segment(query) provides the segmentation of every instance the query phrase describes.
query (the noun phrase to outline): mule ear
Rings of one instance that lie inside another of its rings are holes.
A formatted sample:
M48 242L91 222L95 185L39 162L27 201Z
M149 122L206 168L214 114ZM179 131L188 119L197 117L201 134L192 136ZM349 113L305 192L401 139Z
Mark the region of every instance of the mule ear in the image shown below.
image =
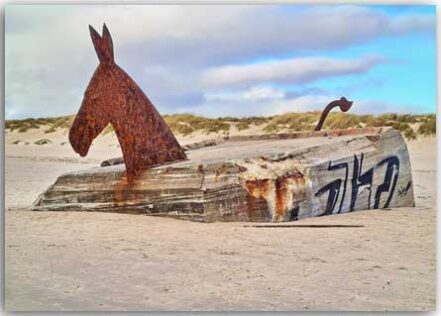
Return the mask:
M93 44L99 60L101 64L106 65L113 63L113 45L110 45L110 50L108 46L109 39L104 39L104 37L101 37L98 33L93 27L89 25L89 28ZM111 43L110 32L109 34L107 29L107 35L110 39L110 43Z
M100 56L101 52L101 41L102 41L101 37L95 29L90 25L89 26L89 31L91 36L92 42L94 46L96 52L98 56L99 58Z
M111 60L112 62L114 59L113 46L113 42L109 31L105 23L103 25L102 38L103 42L103 46L108 56Z

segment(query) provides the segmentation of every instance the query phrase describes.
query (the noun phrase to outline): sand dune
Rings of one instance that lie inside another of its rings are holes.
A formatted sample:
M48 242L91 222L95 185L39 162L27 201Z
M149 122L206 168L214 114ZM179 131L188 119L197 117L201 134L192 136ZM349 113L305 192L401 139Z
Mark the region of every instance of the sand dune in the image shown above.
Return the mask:
M31 130L24 133L6 133L6 209L5 271L6 309L11 310L330 310L435 310L435 252L436 138L420 138L409 143L413 171L416 207L365 211L303 220L300 224L321 225L351 225L356 227L304 228L262 228L244 227L244 223L219 223L205 224L161 218L121 214L36 212L14 210L31 204L61 173L96 166L100 161L121 155L114 136L106 135L95 142L87 158L79 158L67 143L65 131L48 134ZM203 139L205 134L179 139L183 143ZM34 145L35 140L49 138L52 144ZM12 144L18 140L31 144Z

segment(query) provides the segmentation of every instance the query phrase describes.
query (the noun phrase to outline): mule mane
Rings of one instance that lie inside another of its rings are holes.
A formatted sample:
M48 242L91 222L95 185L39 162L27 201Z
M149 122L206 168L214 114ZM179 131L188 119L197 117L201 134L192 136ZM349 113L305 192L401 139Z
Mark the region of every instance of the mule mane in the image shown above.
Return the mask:
M83 148L79 149L79 144L83 145L84 131L92 129L91 115L84 115L84 106L92 107L97 117L108 117L114 129L121 147L126 167L126 175L129 183L133 181L142 168L174 161L186 159L184 151L159 113L148 98L134 80L114 62L113 43L110 33L104 23L101 37L91 25L89 28L92 41L100 63L99 71L95 73L89 85L88 90L93 81L95 90L97 82L102 83L99 93L99 97L95 99L85 95L81 108L70 130L69 137L70 143L76 152L84 152ZM97 133L92 133L91 138L95 138ZM109 123L103 119L101 125ZM79 119L81 111L84 117ZM109 103L112 108L108 109Z

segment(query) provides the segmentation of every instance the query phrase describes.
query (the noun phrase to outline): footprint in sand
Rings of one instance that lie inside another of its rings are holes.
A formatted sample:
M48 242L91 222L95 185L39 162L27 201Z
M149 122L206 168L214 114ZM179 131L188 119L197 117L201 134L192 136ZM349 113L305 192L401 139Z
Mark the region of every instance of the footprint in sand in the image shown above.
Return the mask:
M53 142L48 139L41 139L36 141L35 140L34 144L39 145L45 145L50 144Z
M12 144L17 145L28 145L31 143L20 140L17 140L13 142L12 143Z

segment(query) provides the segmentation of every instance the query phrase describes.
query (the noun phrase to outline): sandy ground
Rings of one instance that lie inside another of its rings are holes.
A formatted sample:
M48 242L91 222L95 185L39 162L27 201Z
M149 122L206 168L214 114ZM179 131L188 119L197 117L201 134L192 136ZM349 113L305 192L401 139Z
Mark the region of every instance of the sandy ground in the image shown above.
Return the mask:
M136 215L90 213L34 212L15 210L29 205L63 172L94 166L102 160L120 155L120 149L114 146L110 138L96 143L86 159L78 158L68 145L59 145L66 136L62 135L50 145L11 145L19 137L25 139L27 134L6 134L6 191L5 284L6 310L131 310L389 310L435 310L436 273L435 242L436 235L435 138L420 139L409 144L413 171L416 208L374 210L302 220L297 224L352 225L361 227L298 228L265 228L245 227L243 223L218 223L206 224Z

